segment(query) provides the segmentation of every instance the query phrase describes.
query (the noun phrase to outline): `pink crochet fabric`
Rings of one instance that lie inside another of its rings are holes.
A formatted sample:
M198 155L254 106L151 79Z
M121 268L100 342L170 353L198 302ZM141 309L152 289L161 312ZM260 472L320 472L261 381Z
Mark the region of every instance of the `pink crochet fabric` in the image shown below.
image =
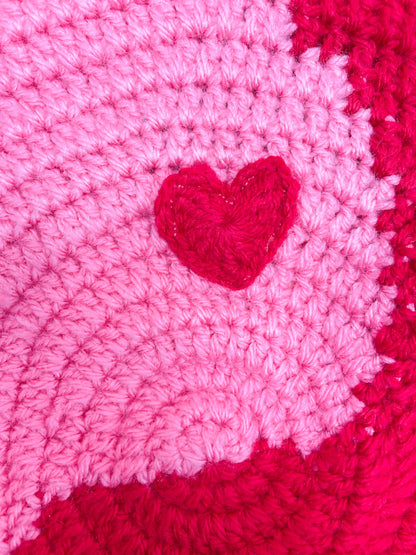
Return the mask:
M369 110L348 115L344 112L351 89L345 70L347 56L333 55L325 64L319 63L320 48L310 48L297 59L291 52L294 25L286 2L203 1L100 2L73 0L59 4L44 0L1 1L0 22L0 137L0 301L2 330L0 348L1 553L36 535L33 522L55 494L63 500L79 484L117 486L134 478L148 484L161 472L192 476L208 462L245 460L260 437L276 448L290 437L304 456L320 446L323 439L340 430L363 406L350 391L360 381L371 381L387 358L376 353L373 335L388 322L396 290L376 281L382 268L392 263L390 234L375 230L378 212L393 207L395 176L377 179L371 171ZM203 160L228 183L246 165L266 156L281 156L300 184L296 220L274 258L250 287L237 292L207 281L182 265L155 227L154 203L164 178L182 168Z

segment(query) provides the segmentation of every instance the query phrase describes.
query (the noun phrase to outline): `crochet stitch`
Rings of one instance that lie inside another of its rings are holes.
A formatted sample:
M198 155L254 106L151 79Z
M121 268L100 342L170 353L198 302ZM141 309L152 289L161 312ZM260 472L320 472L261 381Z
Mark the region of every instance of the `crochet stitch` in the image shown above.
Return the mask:
M201 164L192 168L182 169L178 174L170 176L164 182L156 200L155 209L157 227L172 249L187 266L203 277L233 289L240 289L251 285L264 266L273 259L277 249L283 241L296 216L296 204L299 185L293 178L283 160L277 157L270 157L249 165L240 171L229 187L223 185L209 167Z
M415 477L413 395L414 249L414 7L412 3L350 5L326 0L232 2L150 1L68 2L62 7L48 1L5 1L1 19L1 251L0 292L2 316L1 357L1 550L25 553L210 553L415 553L414 514ZM248 288L233 292L187 269L159 236L152 209L159 190L169 175L203 160L226 182L264 156L280 156L300 186L296 218L272 260Z

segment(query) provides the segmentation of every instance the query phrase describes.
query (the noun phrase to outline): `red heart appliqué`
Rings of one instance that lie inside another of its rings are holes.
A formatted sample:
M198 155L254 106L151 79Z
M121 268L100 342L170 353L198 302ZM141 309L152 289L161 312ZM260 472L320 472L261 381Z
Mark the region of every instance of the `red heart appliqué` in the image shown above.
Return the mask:
M299 185L281 157L269 157L249 164L238 173L231 185L223 184L208 165L201 163L169 176L164 180L155 203L156 224L160 234L183 264L199 275L212 281L235 290L248 287L273 258L277 249L281 245L296 217L296 208Z

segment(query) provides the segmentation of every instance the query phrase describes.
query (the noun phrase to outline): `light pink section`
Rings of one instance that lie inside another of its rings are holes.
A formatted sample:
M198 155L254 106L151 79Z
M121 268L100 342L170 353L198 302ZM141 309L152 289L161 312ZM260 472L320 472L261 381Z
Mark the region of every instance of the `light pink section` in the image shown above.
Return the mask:
M254 442L264 436L273 447L290 437L305 455L347 423L362 406L350 391L361 380L371 380L383 364L372 344L373 333L388 322L395 290L378 286L379 270L391 262L389 237L375 230L378 211L392 207L395 179L376 180L371 171L369 114L363 110L349 118L343 113L350 90L345 70L346 57L334 57L323 66L318 61L319 49L308 50L298 62L289 54L294 27L285 2L253 1L247 9L241 0L177 1L172 0L63 2L26 0L2 2L1 24L0 85L0 300L2 331L0 342L1 552L36 533L31 523L54 494L64 499L77 484L98 482L111 486L133 479L150 483L159 471L193 475L208 461L240 461L249 456ZM231 179L243 165L266 155L281 155L301 183L298 220L274 260L250 288L235 293L197 277L180 264L156 233L152 205L165 175L198 160L207 161L222 179Z

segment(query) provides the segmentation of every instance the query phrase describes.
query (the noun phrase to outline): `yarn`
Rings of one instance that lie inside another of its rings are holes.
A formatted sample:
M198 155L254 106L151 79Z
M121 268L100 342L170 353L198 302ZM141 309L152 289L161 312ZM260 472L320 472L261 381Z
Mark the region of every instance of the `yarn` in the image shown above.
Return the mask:
M2 490L1 543L4 553L18 546L21 553L143 552L154 553L415 553L414 362L414 109L415 7L409 2L351 4L302 1L292 5L293 21L284 2L229 3L149 2L69 3L63 8L39 2L5 2L2 24L2 116L2 267L1 272L2 342ZM249 288L230 292L188 271L165 246L153 225L152 207L161 183L171 173L203 159L226 181L266 153L281 156L299 183L298 216L275 256ZM180 64L174 53L178 46L184 49ZM33 524L42 511L39 530Z
M287 231L293 223L296 216L296 204L299 185L292 177L289 169L280 157L268 157L249 165L239 172L229 187L221 183L213 171L207 165L198 165L192 168L187 168L165 179L155 203L156 224L161 235L184 264L201 276L235 290L250 286L257 276L274 257L277 249L286 237Z

